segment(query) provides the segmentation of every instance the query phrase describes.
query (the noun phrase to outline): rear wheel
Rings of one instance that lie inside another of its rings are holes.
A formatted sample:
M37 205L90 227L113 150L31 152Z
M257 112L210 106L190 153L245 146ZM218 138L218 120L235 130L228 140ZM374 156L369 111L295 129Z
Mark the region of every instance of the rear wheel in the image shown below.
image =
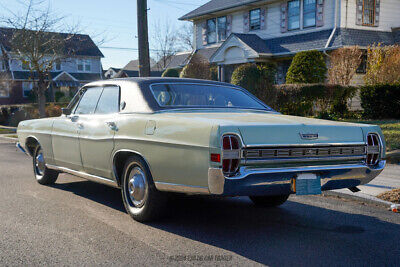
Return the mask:
M249 196L249 197L253 203L257 206L262 207L276 207L281 205L286 202L289 197L289 195L279 195L277 196Z
M148 221L160 217L164 213L167 200L166 195L155 188L150 171L144 160L135 156L131 156L127 161L125 165L121 185L122 197L126 210L131 217L137 221L142 222Z
M33 158L33 169L35 177L38 183L44 185L54 184L56 181L58 177L59 173L56 171L47 168L46 165L43 154L43 151L40 145L37 145L35 148Z

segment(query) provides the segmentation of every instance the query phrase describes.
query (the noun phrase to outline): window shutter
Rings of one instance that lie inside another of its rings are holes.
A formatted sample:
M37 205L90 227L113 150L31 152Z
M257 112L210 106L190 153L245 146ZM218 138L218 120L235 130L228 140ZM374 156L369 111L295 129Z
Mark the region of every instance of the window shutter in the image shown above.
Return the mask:
M287 2L283 3L282 2L280 9L281 7L281 17L280 24L281 32L283 33L287 32L287 8L288 10Z
M324 24L324 0L318 0L317 3L316 20L316 26L318 27L322 27Z
M243 25L244 33L250 32L249 31L249 13L247 10L245 13L244 11L243 18Z
M227 15L226 19L227 23L227 30L226 37L229 37L232 32L232 15Z
M266 26L267 13L267 9L265 8L261 8L260 11L260 21L261 19L260 28L261 30L265 30L267 25Z
M363 0L356 0L356 25L362 25L362 20L363 4Z
M377 27L379 26L380 17L379 13L380 15L380 0L376 0L375 3L375 21L374 26Z
M202 43L204 46L207 45L207 24L208 23L204 22L201 24L202 30Z

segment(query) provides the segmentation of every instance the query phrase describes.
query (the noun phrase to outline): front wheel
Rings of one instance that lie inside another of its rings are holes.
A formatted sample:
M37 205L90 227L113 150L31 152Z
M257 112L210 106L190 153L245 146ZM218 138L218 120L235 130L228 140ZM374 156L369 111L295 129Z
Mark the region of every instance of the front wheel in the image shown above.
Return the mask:
M34 152L33 159L33 167L34 175L38 183L43 185L47 185L54 184L56 181L58 177L59 173L56 171L47 168L46 165L44 158L43 151L40 145L37 145Z
M253 203L257 206L262 207L276 207L281 205L286 202L289 197L289 195L279 195L277 196L249 196L249 197Z
M123 177L121 185L122 197L126 210L131 217L137 221L142 222L149 221L161 216L165 210L167 199L166 195L155 188L150 171L145 162L140 157L132 156L127 161L124 168Z

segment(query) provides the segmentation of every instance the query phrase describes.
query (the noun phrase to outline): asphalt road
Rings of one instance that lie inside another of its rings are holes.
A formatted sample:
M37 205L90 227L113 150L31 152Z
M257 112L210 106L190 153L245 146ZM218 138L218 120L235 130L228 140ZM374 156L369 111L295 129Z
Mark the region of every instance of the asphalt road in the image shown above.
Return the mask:
M179 197L170 207L170 216L155 223L143 224L135 222L125 213L119 190L111 188L66 175L61 175L56 185L48 187L37 184L32 175L31 159L15 149L14 145L0 141L0 265L139 265L152 266L185 264L251 265L264 264L272 266L304 265L309 266L339 266L400 265L400 214L395 214L382 207L367 205L352 201L345 201L332 197L292 197L281 208L267 209L256 208L245 198L217 198Z

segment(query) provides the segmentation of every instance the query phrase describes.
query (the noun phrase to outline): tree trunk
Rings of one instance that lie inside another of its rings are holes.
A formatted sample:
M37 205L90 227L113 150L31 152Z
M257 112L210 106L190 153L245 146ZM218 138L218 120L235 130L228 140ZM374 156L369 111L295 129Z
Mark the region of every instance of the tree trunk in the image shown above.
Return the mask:
M39 114L40 118L44 118L46 117L46 113L45 108L46 103L45 88L40 88L39 86L38 91L38 104Z

